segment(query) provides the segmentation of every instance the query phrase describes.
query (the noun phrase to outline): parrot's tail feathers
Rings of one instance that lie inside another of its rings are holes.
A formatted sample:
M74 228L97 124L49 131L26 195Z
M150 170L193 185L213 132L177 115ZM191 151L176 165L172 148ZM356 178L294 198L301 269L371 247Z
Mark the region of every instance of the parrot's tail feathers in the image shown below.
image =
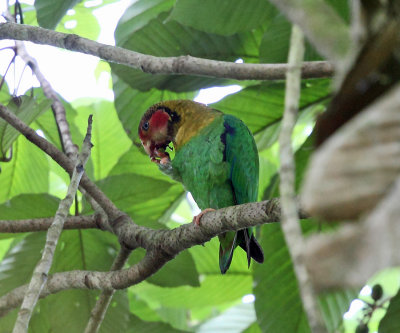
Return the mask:
M263 263L264 261L264 254L261 246L256 239L252 233L250 241L250 255L255 261L259 263Z
M225 274L228 269L229 269L232 259L234 250L236 246L235 247L237 236L237 232L232 242L232 243L227 246L223 248L221 243L220 241L219 256L219 263L221 274Z
M241 248L247 253L248 266L250 266L251 257L254 260L259 263L263 263L264 261L264 256L262 248L256 239L253 233L248 229L238 230L238 236L239 240L238 243ZM251 233L250 235L248 234Z
M253 235L249 235L249 233L248 229L242 229L244 230L239 230L238 233L242 233L244 235L238 235L239 239L243 237L244 241L244 245L243 248L247 254L248 268L250 267L251 259L251 236Z

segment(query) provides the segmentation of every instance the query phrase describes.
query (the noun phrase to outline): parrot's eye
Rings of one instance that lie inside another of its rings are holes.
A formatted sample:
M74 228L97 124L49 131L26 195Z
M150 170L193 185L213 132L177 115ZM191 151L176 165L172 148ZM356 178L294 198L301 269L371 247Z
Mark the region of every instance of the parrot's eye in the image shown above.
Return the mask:
M149 129L149 122L145 122L142 126L142 128L145 132L146 131Z

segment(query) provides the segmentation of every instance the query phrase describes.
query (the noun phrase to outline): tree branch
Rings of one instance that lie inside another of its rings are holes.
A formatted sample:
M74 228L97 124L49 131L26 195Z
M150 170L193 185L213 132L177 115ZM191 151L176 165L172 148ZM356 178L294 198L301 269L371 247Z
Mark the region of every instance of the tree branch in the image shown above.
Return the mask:
M85 329L85 333L97 333L106 313L108 307L115 292L115 290L107 290L102 292L98 300L97 301L95 306L91 312L89 320ZM125 248L127 247L122 247L116 258L113 263L110 271L116 271L122 269L130 254L132 250Z
M29 219L17 220L0 220L0 233L19 233L28 232L47 231L54 219L54 217L50 217L46 218ZM98 220L102 217L98 215L91 215L89 216L68 216L65 221L63 228L64 230L71 229L83 229L100 228L103 224L103 222Z
M17 24L8 22L0 24L0 39L9 39L30 41L37 44L44 44L92 55L107 61L125 65L134 68L153 74L186 74L235 79L238 80L275 80L284 79L287 68L287 64L241 64L222 61L218 61L188 56L172 57L158 57L147 55L121 48L100 43L72 34L68 34L45 29L38 27ZM332 65L324 61L303 63L302 72L302 78L314 78L331 77L333 73L333 69Z
M66 155L74 160L77 153L77 148L74 144L72 140L69 125L66 116L65 109L62 103L50 84L41 72L38 65L37 61L27 53L27 51L23 42L15 41L16 45L17 53L30 68L38 80L45 96L53 101L51 106L56 122L60 138L61 144Z
M84 172L84 167L90 155L90 151L92 147L91 138L92 120L92 116L89 117L87 132L83 143L82 150L76 163L71 179L66 196L60 203L53 222L48 230L45 245L41 259L35 268L30 282L24 297L13 331L14 333L27 332L30 319L35 306L41 291L47 279L47 276L52 264L54 253L63 228L64 221L72 204L79 185L80 180Z
M130 268L117 271L106 272L76 271L57 273L49 277L40 295L40 299L60 291L73 288L84 289L99 289L104 290L123 289L140 282L156 272L168 261L172 259L180 252L192 246L203 244L220 233L232 230L239 230L247 227L280 221L280 203L278 198L272 200L229 207L206 213L202 218L200 227L192 223L186 224L172 230L155 230L124 223L118 228L123 229L120 238L123 244L127 244L129 249L133 244L140 244L148 250L144 259ZM26 290L26 286L21 286L8 293L0 298L0 316L4 315L13 308L18 307ZM305 214L301 212L301 217L306 218Z
M304 309L306 313L312 332L316 333L325 332L325 330L319 310L317 299L312 286L311 281L304 263L304 242L298 216L298 212L295 191L295 168L294 155L292 149L292 133L296 122L300 93L300 67L304 53L304 38L300 29L294 24L292 30L288 63L290 67L287 73L286 81L285 106L281 130L279 137L280 153L280 189L282 204L282 217L281 224L297 278Z
M33 130L11 112L4 106L0 104L0 118L2 118L15 128L30 141L41 149L63 168L67 172L72 175L74 168L74 164L72 160L67 157L64 153L60 151L53 145L45 139L41 137ZM111 222L118 218L123 214L112 202L84 173L81 179L80 187L81 185L87 192L101 207L107 214Z

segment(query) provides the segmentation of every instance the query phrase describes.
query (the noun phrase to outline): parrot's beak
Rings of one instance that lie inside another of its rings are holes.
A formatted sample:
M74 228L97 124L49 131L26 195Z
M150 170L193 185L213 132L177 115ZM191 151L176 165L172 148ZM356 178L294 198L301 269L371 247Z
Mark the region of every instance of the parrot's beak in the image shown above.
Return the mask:
M144 149L150 158L152 162L165 164L168 161L170 161L168 152L165 152L166 144L157 144L154 142L150 140L146 140L146 141L141 140Z
M141 140L142 144L144 148L144 149L150 158L152 158L156 155L155 152L156 147L154 143L150 140L146 140L146 141Z

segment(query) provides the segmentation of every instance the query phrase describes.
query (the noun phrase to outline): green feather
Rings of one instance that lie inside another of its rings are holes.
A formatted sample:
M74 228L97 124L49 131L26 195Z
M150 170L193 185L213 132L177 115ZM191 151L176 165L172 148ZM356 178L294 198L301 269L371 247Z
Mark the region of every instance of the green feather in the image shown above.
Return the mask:
M225 115L221 113L207 126L203 128L177 151L171 164L174 177L182 182L187 190L190 191L200 209L212 208L217 209L243 203L257 201L259 164L257 149L252 134L242 121L230 115ZM225 273L229 268L234 250L238 245L246 251L249 265L251 257L259 262L263 262L263 254L261 248L255 239L251 228L234 232L228 232L219 236L220 244L220 251L219 256L221 273Z

